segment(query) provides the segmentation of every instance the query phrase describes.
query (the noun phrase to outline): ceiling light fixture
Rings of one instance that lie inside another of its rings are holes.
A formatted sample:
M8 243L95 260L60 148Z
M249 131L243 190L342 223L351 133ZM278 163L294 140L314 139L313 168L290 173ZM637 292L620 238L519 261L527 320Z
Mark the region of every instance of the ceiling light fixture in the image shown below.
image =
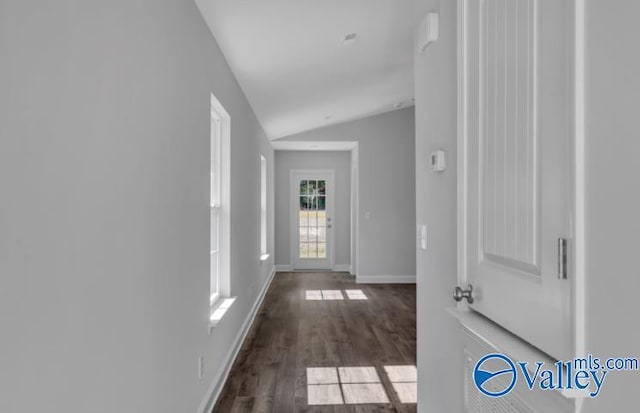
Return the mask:
M343 46L348 46L354 44L356 40L357 34L356 32L347 34L341 39L340 44Z

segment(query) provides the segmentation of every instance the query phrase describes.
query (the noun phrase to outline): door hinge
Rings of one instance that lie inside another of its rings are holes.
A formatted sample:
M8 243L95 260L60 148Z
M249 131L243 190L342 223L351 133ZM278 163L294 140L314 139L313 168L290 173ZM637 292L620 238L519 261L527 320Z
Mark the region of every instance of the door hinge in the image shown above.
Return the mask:
M558 239L558 279L563 280L567 280L567 239L562 237Z

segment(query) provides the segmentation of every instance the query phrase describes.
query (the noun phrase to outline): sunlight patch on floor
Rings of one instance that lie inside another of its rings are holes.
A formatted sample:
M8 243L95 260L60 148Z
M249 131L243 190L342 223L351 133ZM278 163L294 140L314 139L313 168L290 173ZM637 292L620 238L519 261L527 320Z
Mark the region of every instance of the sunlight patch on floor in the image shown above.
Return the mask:
M389 403L388 397L381 383L354 383L352 384L343 384L342 389L344 394L345 404L385 404Z
M375 367L339 367L338 371L341 383L379 383L380 379Z
M316 367L307 369L308 405L362 404L386 404L390 402L386 392L375 367Z
M411 383L392 383L392 385L400 402L404 404L417 404L417 382Z
M338 384L339 382L337 370L335 367L317 367L315 368L307 368L307 382L309 385L324 384Z
M341 390L338 384L323 385L307 385L308 395L308 405L340 405L344 403Z
M400 365L398 366L385 366L384 369L395 391L397 396L401 403L417 403L417 370L416 366L408 365L404 366Z
M305 290L305 299L309 301L336 300L345 300L344 296L341 290ZM349 300L368 300L367 296L366 296L362 290L343 290Z
M323 300L321 290L306 290L305 292L305 296L306 300Z
M324 300L344 300L344 296L340 290L322 290L322 295Z
M346 295L347 295L350 300L366 300L368 299L366 295L365 295L363 291L358 289L359 290L345 290Z

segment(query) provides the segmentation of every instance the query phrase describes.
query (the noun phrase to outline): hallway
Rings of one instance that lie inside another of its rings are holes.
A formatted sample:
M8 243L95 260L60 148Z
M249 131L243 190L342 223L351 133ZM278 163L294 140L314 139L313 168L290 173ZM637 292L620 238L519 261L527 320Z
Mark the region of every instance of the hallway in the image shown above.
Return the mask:
M357 285L354 278L345 273L307 273L281 272L276 275L215 407L214 412L416 412L416 404L411 399L415 397L416 332L416 308L415 285Z
M0 0L0 413L250 413L339 412L356 413L581 413L638 412L640 330L627 321L639 315L640 153L639 0L456 0L250 1L222 0L48 1Z

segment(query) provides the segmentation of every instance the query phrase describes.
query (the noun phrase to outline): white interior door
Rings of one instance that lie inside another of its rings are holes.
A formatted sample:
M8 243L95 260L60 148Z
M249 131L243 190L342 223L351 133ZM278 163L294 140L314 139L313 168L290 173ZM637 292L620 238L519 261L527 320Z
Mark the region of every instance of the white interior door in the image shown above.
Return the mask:
M291 188L292 200L292 231L291 235L293 264L295 269L324 269L329 270L333 268L333 228L335 224L333 219L334 189L334 171L292 171Z
M466 278L473 287L474 302L471 307L550 355L560 359L567 359L571 353L570 282L559 275L558 239L570 237L572 115L572 22L571 2L552 0L468 0L464 2L464 61L466 82L464 96L467 108L466 144Z

